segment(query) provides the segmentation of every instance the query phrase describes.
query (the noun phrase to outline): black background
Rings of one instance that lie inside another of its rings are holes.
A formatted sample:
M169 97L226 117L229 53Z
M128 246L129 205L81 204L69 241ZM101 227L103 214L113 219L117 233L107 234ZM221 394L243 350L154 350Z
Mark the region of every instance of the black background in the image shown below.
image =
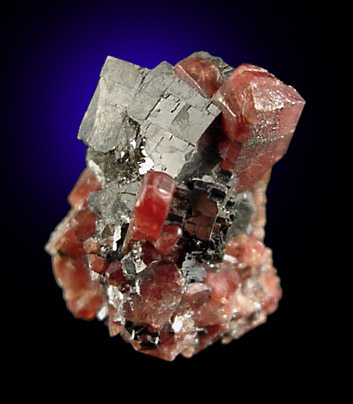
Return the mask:
M334 223L330 194L335 177L335 119L334 75L329 66L332 57L329 38L334 32L334 20L323 5L267 2L175 2L166 4L138 3L124 4L118 1L57 3L16 2L2 15L3 67L2 99L4 118L2 151L3 177L2 201L7 205L3 210L2 292L5 297L3 324L10 341L7 345L15 374L23 370L29 378L34 368L49 376L64 367L66 383L83 375L93 386L111 377L122 389L130 381L148 379L151 383L193 381L196 376L203 376L198 388L212 390L221 385L239 389L243 380L297 383L301 388L312 383L313 375L326 361L327 353L322 320L329 311L330 305L322 281L329 267L331 250L336 248L332 230ZM50 257L42 250L50 233L69 209L65 198L84 166L84 147L75 139L78 127L98 79L99 70L107 54L151 68L164 59L174 63L196 50L206 50L235 66L242 62L251 62L266 68L285 82L294 86L307 102L288 153L274 168L268 191L266 244L274 250L274 262L281 278L284 296L276 313L269 317L267 323L228 345L215 344L189 360L179 357L171 364L136 352L118 337L110 339L106 327L97 321L89 322L74 319L67 310L51 271ZM118 33L112 24L116 15ZM146 37L154 40L146 44Z

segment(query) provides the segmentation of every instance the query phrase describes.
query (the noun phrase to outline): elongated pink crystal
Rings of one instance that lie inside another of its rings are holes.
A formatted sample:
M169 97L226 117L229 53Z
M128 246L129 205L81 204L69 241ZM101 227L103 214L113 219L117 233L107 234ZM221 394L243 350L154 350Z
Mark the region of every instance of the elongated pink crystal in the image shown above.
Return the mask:
M130 233L128 237L131 239L136 240L144 239L153 242L157 240L160 235L172 201L175 190L175 180L168 175L162 172L149 172L144 177L134 209L133 220L129 230Z

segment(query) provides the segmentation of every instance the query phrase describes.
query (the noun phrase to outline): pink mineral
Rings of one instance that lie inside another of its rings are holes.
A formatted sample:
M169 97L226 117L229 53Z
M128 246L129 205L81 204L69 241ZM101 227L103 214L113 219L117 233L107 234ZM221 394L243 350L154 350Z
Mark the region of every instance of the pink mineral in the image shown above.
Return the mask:
M90 320L94 318L102 302L102 291L99 282L92 280L89 274L87 264L84 258L86 252L84 246L85 241L95 232L95 223L98 218L98 216L90 211L87 204L86 199L89 194L101 188L99 182L94 174L88 169L86 169L75 186L70 195L69 200L73 207L66 219L53 235L46 248L53 254L53 268L54 274L58 283L62 288L68 309L72 312L75 317Z
M72 207L76 208L84 202L89 195L93 192L101 189L101 184L91 169L85 168L75 186L71 192L68 197L69 202Z
M240 142L246 142L253 139L258 135L263 139L276 139L282 136L292 135L300 116L305 103L303 99L293 87L286 85L264 69L250 64L242 64L237 68L215 94L214 99L215 104L219 106L223 112L222 121L224 132L229 136L231 140L236 140Z
M198 57L191 57L177 63L174 69L175 74L186 82L202 95L207 98L211 98L218 89L220 88L224 81L221 73L218 67L216 66L210 61L206 59Z
M177 243L181 237L182 235L182 229L179 225L175 224L170 224L165 226L164 226L161 234L155 243L155 247L158 252L162 254L165 254L169 252Z
M272 251L264 245L266 217L266 190L273 166L286 152L305 103L294 88L285 84L263 68L244 63L234 70L223 61L204 52L198 52L180 62L173 68L164 61L152 71L111 57L107 57L95 95L80 127L79 137L89 146L86 158L88 167L83 172L68 198L71 208L67 216L53 233L46 247L52 258L54 275L63 292L67 307L75 317L87 320L95 318L105 321L111 337L119 335L136 350L169 361L180 355L189 358L216 341L228 343L266 321L267 316L275 311L282 296L280 281L272 260Z
M220 88L214 96L213 101L222 111L222 129L229 139L221 138L219 145L219 150L223 160L223 169L234 172L238 179L237 191L241 192L259 180L265 172L275 164L286 152L305 103L303 99L293 87L286 85L264 69L253 65L243 64L237 68Z
M144 239L153 242L159 238L172 201L175 189L175 180L168 175L162 172L149 172L144 177L137 199L134 210L133 219L129 231L130 233L128 237L134 240Z
M137 280L139 289L139 293L134 294L131 301L127 303L126 312L126 319L137 325L146 327L151 331L158 331L168 322L174 312L180 301L182 296L182 289L184 281L180 271L176 265L172 263L161 261L157 263L152 263L141 275Z

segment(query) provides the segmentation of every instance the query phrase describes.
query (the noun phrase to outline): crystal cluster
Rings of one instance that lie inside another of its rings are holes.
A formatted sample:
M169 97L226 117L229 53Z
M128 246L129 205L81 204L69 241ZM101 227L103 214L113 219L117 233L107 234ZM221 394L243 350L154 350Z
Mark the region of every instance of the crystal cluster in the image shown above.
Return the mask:
M271 250L264 245L266 189L272 167L286 152L305 102L294 88L283 83L265 69L245 63L234 69L219 58L204 52L197 52L173 66L164 61L151 70L108 56L102 69L98 85L81 124L78 137L88 145L86 157L87 166L68 198L72 208L67 216L52 234L46 248L52 256L54 274L63 291L67 306L75 317L90 320L96 317L105 321L112 337L119 334L137 350L167 360L172 360L179 354L189 358L217 340L227 343L265 321L268 314L276 310L281 294L279 279L273 266Z

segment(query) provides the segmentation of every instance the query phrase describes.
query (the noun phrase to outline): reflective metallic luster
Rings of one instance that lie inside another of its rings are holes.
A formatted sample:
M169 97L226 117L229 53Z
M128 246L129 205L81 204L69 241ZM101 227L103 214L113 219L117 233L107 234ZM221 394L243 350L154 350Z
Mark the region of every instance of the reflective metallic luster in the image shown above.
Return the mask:
M136 242L133 246L130 253L133 258L135 265L135 270L137 274L138 274L144 270L147 266L144 262L141 257L142 253L142 249L141 244L140 242Z
M96 316L99 321L102 321L106 319L108 315L108 308L107 304L104 304L98 311Z
M188 253L182 265L182 266L181 270L185 278L187 283L192 282L203 282L204 278L206 277L207 273L203 266L194 259L192 253Z
M281 294L279 279L273 266L271 252L263 243L266 218L266 189L272 165L285 153L305 102L293 88L281 82L265 70L253 65L242 65L235 69L219 58L202 51L189 55L195 59L186 61L193 83L164 61L151 70L110 56L104 62L97 87L80 126L78 137L88 146L86 156L86 175L81 176L74 189L75 201L69 214L56 229L45 248L53 257L54 273L72 313L79 318L107 320L111 337L119 334L137 350L171 361L179 354L189 358L217 340L227 343L267 320L266 316L276 310ZM169 191L167 208L162 187L157 198L151 187L140 187L149 175L166 178L173 186L173 193ZM95 260L101 263L100 275L91 269ZM136 200L141 191L143 197L143 208ZM216 79L211 79L207 71L216 72ZM248 82L254 74L258 79Z
M106 295L108 299L109 304L114 308L116 309L116 313L113 319L112 320L123 324L125 322L123 307L124 303L126 300L127 296L120 292L118 288L112 285L108 285L106 289Z

